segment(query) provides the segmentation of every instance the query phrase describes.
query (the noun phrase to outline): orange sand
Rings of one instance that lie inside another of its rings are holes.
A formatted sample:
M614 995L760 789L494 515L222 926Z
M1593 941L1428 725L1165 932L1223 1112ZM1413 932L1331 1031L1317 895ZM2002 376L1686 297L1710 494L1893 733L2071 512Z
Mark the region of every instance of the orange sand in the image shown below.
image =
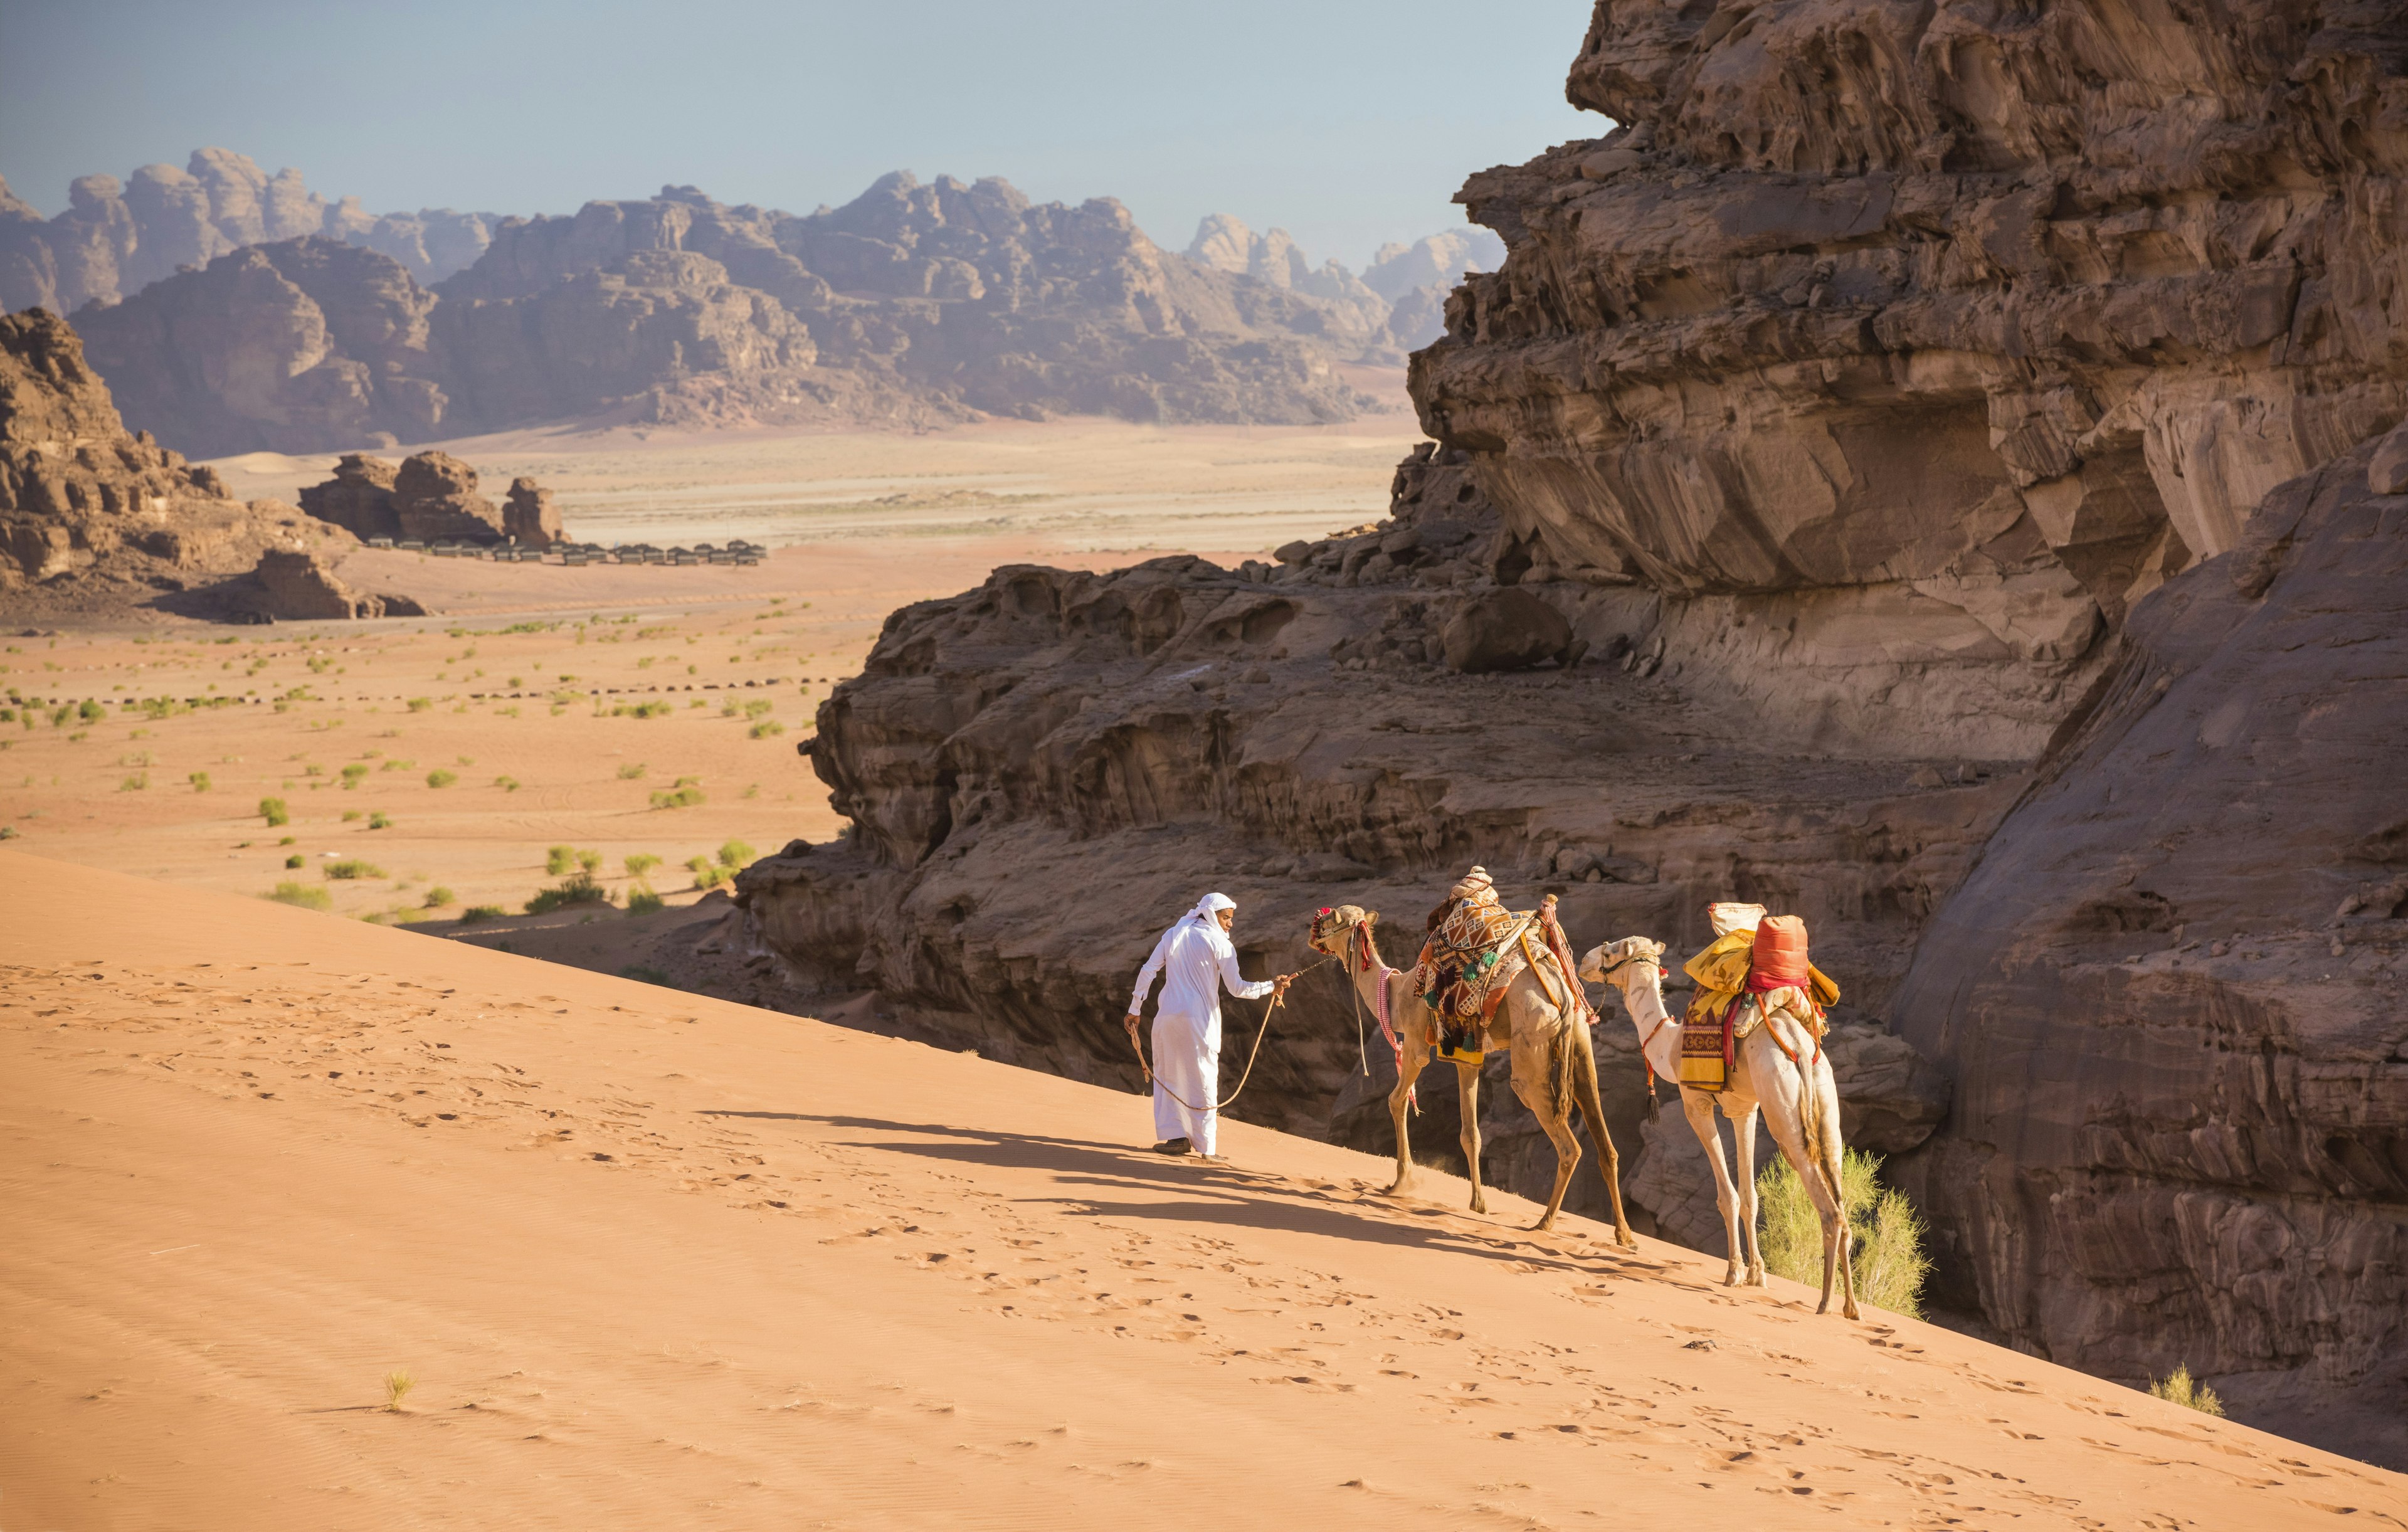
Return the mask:
M1432 1175L1430 1202L1381 1198L1382 1161L1234 1124L1225 1168L1151 1157L1140 1099L986 1062L413 934L0 852L0 1526L19 1527L1152 1527L1167 1521L1399 1526L1681 1525L2087 1527L2408 1526L2408 1481L1916 1323L1817 1317L1801 1288L1725 1292L1718 1265L1652 1239L1627 1256L1582 1219L1531 1237L1528 1205L1498 1196L1493 1217L1463 1214L1460 1185ZM416 1380L400 1413L380 1409L394 1368Z

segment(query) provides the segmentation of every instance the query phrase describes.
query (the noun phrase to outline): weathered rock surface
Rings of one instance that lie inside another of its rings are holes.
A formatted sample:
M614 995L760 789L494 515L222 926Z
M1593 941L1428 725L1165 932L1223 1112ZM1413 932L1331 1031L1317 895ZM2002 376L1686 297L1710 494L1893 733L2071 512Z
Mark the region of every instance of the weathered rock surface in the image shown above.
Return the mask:
M429 451L406 458L395 473L392 495L394 512L403 537L428 541L450 540L492 543L505 536L502 509L478 492L479 477L471 465L444 452Z
M354 197L332 205L307 187L300 172L288 167L269 177L249 157L208 147L194 152L184 168L154 164L134 171L129 184L107 175L85 176L73 182L70 208L50 221L0 187L0 311L37 307L70 314L91 302L116 303L189 265L196 266L248 246L321 236L374 250L395 260L421 283L437 280L474 261L489 239L490 216L438 209L380 216L364 213Z
M2403 937L2401 512L2408 367L2401 323L2408 46L2387 9L2310 6L2188 13L2047 4L2014 12L1821 0L1666 9L1605 0L1573 69L1571 96L1627 125L1470 180L1463 200L1511 252L1449 300L1445 336L1413 360L1415 403L1439 445L1400 468L1392 522L1235 571L1168 561L1105 577L1005 568L978 592L895 613L866 671L824 704L811 758L853 829L834 847L791 846L742 876L743 931L773 970L879 992L901 1026L1065 1073L1137 1083L1115 1024L1148 938L1207 885L1239 897L1249 962L1295 967L1305 916L1336 897L1383 909L1397 963L1446 877L1479 860L1524 904L1560 888L1576 941L1639 932L1694 949L1709 897L1751 897L1799 910L1848 994L1832 1043L1850 1121L1934 1222L1942 1299L2037 1352L2128 1382L2187 1362L2250 1420L2407 1465L2408 1334L2399 1285L2408 1228L2408 1033L2388 1003ZM1363 1073L1345 995L1317 970L1240 1111L1384 1148L1377 1032ZM1648 1126L1627 1020L1599 1030L1633 1208L1657 1232L1718 1246L1698 1151L1675 1119ZM1507 591L1542 600L1587 649L1577 666L1469 675L1443 668L1447 625ZM1501 1104L1491 1175L1528 1186L1545 1149ZM1445 1154L1450 1106L1433 1090L1422 1142Z
M1699 749L1745 718L1727 694L1678 683L1654 663L1663 603L1640 588L1495 582L1519 545L1479 495L1464 464L1423 456L1399 470L1397 517L1359 535L1284 549L1280 569L1167 560L1102 577L1024 567L999 570L982 590L896 613L866 669L824 706L812 759L854 832L834 847L794 846L745 872L738 895L764 954L825 986L878 989L907 1029L1079 1078L1137 1081L1117 1021L1154 930L1211 885L1240 901L1240 947L1253 964L1297 967L1311 909L1337 895L1384 911L1389 961L1409 962L1435 893L1469 860L1488 865L1520 907L1557 891L1578 940L1643 930L1702 944L1705 902L1736 888L1802 908L1857 1007L1879 1008L1903 970L1920 918L1949 888L2020 785L2009 768L1945 759L1835 759L1821 751ZM1394 1066L1373 1055L1362 1076L1349 998L1325 967L1305 981L1239 1112L1374 1151L1389 1147L1383 1095ZM1441 634L1457 611L1503 594L1534 603L1611 664L1460 675L1441 664ZM1504 1185L1545 1187L1554 1156L1499 1080L1488 1095L1489 1173ZM1892 1144L1912 1142L1940 1116L1939 1081L1891 1058L1865 1067ZM1618 1016L1598 1034L1609 1057L1608 1113L1632 1151L1645 1104L1634 1038ZM1417 1132L1434 1161L1454 1154L1453 1105L1433 1088ZM1575 1182L1584 1207L1602 1204L1602 1188Z
M264 549L308 536L310 523L288 506L231 500L213 469L189 466L179 453L126 432L101 379L86 364L79 338L68 322L38 308L0 318L0 602L12 614L87 612L152 604L254 565Z
M393 495L397 471L395 465L366 454L351 453L340 457L331 480L300 491L300 508L316 518L340 527L363 540L372 537L398 538L403 536Z
M539 486L534 479L523 476L513 479L504 505L504 531L507 537L521 546L543 550L566 539L562 517L552 491Z
M227 595L241 614L269 620L348 620L382 617L425 615L422 605L408 596L365 594L352 589L328 567L315 552L297 549L272 549L264 553L247 583L239 582Z
M2116 1376L2164 1371L2169 1356L2213 1367L2228 1396L2271 1416L2313 1417L2317 1438L2396 1462L2408 1447L2401 1408L2408 1376L2408 1016L2397 999L2408 968L2408 496L2374 494L2366 480L2371 443L2273 491L2249 518L2239 546L2172 581L2135 611L2108 695L1995 835L1977 870L1935 916L1894 1007L1899 1031L1955 1076L1956 1106L1945 1132L1894 1167L1939 1228L1949 1297L1982 1310L2014 1343Z

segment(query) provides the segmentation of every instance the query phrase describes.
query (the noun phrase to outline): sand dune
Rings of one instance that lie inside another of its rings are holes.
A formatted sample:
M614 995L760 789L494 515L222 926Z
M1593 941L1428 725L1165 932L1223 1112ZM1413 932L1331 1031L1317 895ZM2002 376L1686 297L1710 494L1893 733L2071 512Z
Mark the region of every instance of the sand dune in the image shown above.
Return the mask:
M394 930L0 852L0 1510L5 1527L1123 1526L1317 1516L1382 1526L1610 1525L1669 1512L1789 1526L2408 1526L2408 1481L1910 1321L1817 1317L1802 1289L1726 1293L1717 1265L1655 1240L1625 1255L1580 1219L1536 1238L1513 1198L1473 1219L1440 1177L1427 1203L1382 1199L1380 1161L1238 1124L1225 1168L1153 1158L1140 1099L979 1060ZM383 1411L381 1379L400 1367L417 1380L401 1413Z

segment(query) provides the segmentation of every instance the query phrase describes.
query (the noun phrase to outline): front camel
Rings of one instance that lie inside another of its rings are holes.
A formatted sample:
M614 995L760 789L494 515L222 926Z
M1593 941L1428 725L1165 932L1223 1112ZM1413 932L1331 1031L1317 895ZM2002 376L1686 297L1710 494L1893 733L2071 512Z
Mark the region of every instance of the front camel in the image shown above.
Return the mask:
M1831 1066L1813 1031L1786 1002L1771 1006L1764 1022L1737 1046L1726 1089L1719 1095L1682 1085L1683 1112L1705 1150L1715 1179L1717 1202L1725 1222L1730 1253L1725 1285L1740 1284L1743 1230L1746 1285L1764 1285L1753 1168L1755 1116L1760 1108L1774 1139L1815 1206L1823 1238L1824 1271L1820 1314L1829 1309L1835 1274L1842 1289L1842 1315L1857 1320L1850 1231L1841 1193L1842 1152L1839 1100ZM1666 1033L1676 1038L1681 1025L1666 1010L1661 989L1664 944L1635 936L1593 949L1581 962L1582 979L1611 983L1620 995L1641 1038L1642 1053L1662 1058ZM1743 1172L1736 1184L1713 1119L1717 1103L1734 1125L1735 1148ZM1775 991L1768 1002L1797 993Z
M1570 1120L1575 1106L1584 1115L1597 1144L1619 1247L1635 1250L1619 1187L1618 1158L1602 1111L1589 1035L1570 995L1556 1000L1548 975L1532 966L1512 979L1489 1025L1488 1039L1508 1048L1512 1089L1545 1131L1558 1156L1552 1194L1534 1232L1552 1228L1582 1154ZM1410 1153L1408 1114L1412 1092L1440 1037L1439 1016L1413 990L1410 969L1391 970L1379 956L1372 934L1379 915L1350 904L1324 911L1313 922L1308 942L1314 950L1342 958L1358 1000L1396 1034L1399 1077L1387 1100L1396 1134L1397 1175L1388 1194L1407 1193L1415 1168ZM1486 1212L1480 1166L1478 1110L1479 1065L1455 1062L1463 1146L1471 1182L1470 1211ZM1556 975L1551 982L1569 985L1570 978Z

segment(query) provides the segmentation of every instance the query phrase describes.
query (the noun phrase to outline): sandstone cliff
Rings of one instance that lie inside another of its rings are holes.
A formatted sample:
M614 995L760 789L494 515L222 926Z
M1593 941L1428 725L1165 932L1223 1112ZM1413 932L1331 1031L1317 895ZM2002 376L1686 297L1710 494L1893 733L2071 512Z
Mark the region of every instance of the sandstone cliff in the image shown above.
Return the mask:
M116 609L190 596L199 609L212 606L209 590L226 576L251 568L269 547L302 545L331 533L287 506L231 500L212 469L188 466L179 453L126 431L103 382L88 365L72 326L36 308L0 319L0 605L13 615Z
M976 593L896 612L864 674L824 706L812 761L854 828L833 847L791 846L743 875L738 930L769 977L880 990L902 1027L1070 1074L1136 1082L1113 1024L1151 931L1211 884L1239 897L1250 961L1292 967L1308 910L1340 897L1383 909L1398 962L1446 877L1479 859L1524 903L1560 888L1574 937L1701 941L1705 900L1736 895L1797 909L1849 995L1834 1044L1856 1139L1882 1151L1936 1226L1940 1300L2029 1349L2129 1382L2187 1362L2250 1419L2400 1464L2408 1334L2399 1327L2408 1036L2388 994L2401 941L2398 596L2408 437L2371 446L2408 408L2397 179L2408 159L2408 36L2386 8L1905 7L1831 0L1663 8L1605 1L1572 69L1571 96L1626 125L1470 179L1462 199L1510 253L1456 292L1412 383L1435 447L1400 469L1392 521L1233 572L1172 562L1101 577L1008 568ZM1382 1148L1377 1035L1363 1072L1343 993L1312 978L1240 1112ZM1645 1124L1627 1021L1599 1030L1632 1205L1662 1234L1718 1244L1685 1127ZM1545 1152L1526 1128L1492 1138L1492 1176L1526 1185ZM1450 1131L1434 1099L1422 1142Z

